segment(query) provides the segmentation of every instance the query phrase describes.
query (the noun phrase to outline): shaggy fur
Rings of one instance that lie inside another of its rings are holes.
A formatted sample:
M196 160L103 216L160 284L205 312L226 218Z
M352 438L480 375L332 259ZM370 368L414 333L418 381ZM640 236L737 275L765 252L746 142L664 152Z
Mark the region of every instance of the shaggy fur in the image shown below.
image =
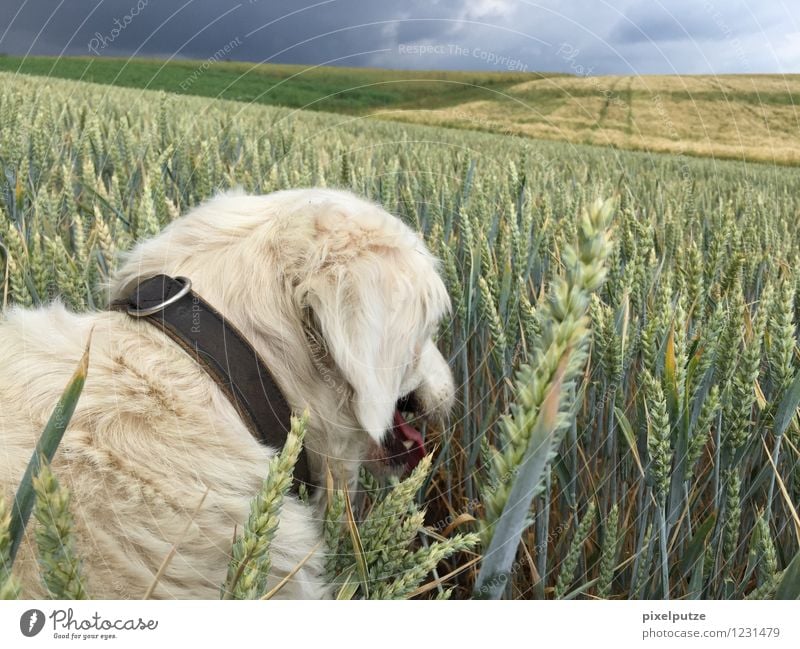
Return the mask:
M160 273L190 277L195 291L230 319L259 351L294 411L311 410L306 442L312 474L322 485L328 469L336 479L353 482L360 466L387 433L398 398L412 392L427 415L444 415L453 400L453 377L430 338L450 304L433 258L415 233L376 205L341 191L313 189L278 192L264 197L225 193L198 207L131 251L111 283L111 300L127 293L139 280ZM225 576L234 529L246 520L250 502L264 478L268 460L277 451L258 444L216 384L185 352L151 325L117 312L72 313L58 303L35 310L12 309L0 324L0 495L12 498L37 439L92 333L89 376L74 416L54 460L54 472L71 491L78 546L90 595L100 598L142 597L173 544L180 540L177 552L154 592L159 598L216 598ZM320 540L324 494L321 488L309 506L289 496L272 550L272 584L290 572ZM322 550L314 555L279 594L288 598L325 597ZM27 598L46 595L39 582L30 524L15 566ZM194 520L190 519L207 488L209 493Z

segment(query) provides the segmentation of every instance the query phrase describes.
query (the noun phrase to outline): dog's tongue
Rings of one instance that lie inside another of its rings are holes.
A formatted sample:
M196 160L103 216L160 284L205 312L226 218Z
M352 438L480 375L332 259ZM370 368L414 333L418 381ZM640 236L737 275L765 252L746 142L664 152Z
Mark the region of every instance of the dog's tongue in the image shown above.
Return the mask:
M387 453L387 459L390 464L397 466L404 466L406 471L411 471L422 459L425 455L424 443L421 433L406 422L400 411L396 410L394 414L393 426L389 437L386 441L385 445Z

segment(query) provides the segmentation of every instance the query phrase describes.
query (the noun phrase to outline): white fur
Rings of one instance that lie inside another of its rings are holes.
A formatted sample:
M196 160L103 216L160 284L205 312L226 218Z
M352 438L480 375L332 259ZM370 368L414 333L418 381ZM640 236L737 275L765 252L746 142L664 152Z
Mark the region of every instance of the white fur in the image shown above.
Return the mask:
M78 546L90 595L100 598L142 597L174 542L179 545L153 596L163 598L215 598L224 579L234 528L241 529L274 451L257 443L221 390L191 358L153 326L117 312L72 313L58 303L35 310L12 309L0 324L0 495L12 498L36 442L92 331L90 367L83 394L54 461L55 474L71 491ZM313 474L321 485L328 469L337 480L353 481L360 465L387 432L397 399L412 390L430 415L443 415L451 406L454 388L449 368L430 338L450 304L433 258L415 233L380 207L341 190L309 189L278 192L267 196L219 195L168 226L161 234L134 247L111 283L111 299L126 294L139 280L159 273L188 276L200 295L224 314L257 348L293 409L312 414L306 442ZM272 584L291 571L321 539L322 488L309 506L289 496L272 550ZM323 578L324 551L318 551L279 593L285 598L325 597ZM46 595L38 578L31 523L14 567L29 598ZM191 518L207 488L208 494L195 517Z

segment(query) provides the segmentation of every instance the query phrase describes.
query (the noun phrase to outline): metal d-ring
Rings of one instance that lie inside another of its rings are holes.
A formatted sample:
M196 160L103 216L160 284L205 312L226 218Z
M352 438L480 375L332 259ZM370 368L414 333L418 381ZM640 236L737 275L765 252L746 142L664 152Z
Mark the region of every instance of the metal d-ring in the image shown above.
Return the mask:
M159 312L168 306L176 302L186 295L191 291L192 285L190 278L182 276L176 276L174 279L182 283L182 288L174 295L154 306L142 309L138 309L128 305L127 312L130 316L137 317L145 317Z

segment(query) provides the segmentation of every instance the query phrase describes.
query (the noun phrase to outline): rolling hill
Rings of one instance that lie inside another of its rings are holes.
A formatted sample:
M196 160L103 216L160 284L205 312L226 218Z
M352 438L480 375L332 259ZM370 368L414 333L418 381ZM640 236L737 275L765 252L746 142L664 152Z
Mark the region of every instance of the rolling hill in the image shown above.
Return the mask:
M40 75L137 88L347 114L355 116L420 123L624 149L794 165L800 163L800 115L794 101L800 98L800 75L661 76L597 77L515 72L415 71L181 60L163 61L142 59L17 57L1 56L0 71Z

